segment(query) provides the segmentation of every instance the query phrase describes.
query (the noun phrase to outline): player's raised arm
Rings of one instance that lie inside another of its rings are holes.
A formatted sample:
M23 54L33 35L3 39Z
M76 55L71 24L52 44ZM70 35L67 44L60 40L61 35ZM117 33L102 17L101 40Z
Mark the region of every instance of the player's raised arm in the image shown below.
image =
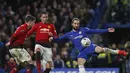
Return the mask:
M102 29L93 29L85 28L85 30L84 30L86 33L95 34L103 33L108 32L114 32L116 30L114 28Z
M26 36L27 38L29 36L36 31L37 27L37 24L36 24L30 29L32 30L29 30Z
M56 37L50 37L49 40L51 42L59 42L63 40L68 40L69 34L67 33L59 37L54 38Z

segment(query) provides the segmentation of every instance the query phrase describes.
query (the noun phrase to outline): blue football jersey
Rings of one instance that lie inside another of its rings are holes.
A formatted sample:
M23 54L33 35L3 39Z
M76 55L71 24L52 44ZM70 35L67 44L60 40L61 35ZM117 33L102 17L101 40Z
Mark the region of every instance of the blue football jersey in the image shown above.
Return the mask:
M62 36L61 36L58 38L54 38L53 41L59 41L65 39L69 40L70 41L71 41L74 46L74 48L77 48L80 52L83 48L83 46L81 44L81 39L85 37L88 37L87 34L91 34L98 33L108 32L108 29L90 29L86 27L82 27L77 30L73 30L67 33Z

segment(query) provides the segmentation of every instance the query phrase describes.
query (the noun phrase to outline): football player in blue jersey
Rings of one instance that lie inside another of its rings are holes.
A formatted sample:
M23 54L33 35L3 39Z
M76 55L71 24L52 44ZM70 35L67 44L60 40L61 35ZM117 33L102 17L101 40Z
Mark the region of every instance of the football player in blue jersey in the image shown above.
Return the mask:
M102 29L90 29L86 27L80 27L80 20L78 18L74 18L73 20L72 18L72 26L73 30L65 34L64 35L57 38L50 37L49 40L51 42L60 42L60 40L67 40L71 41L74 46L74 50L75 49L77 48L79 52L78 56L77 57L78 59L77 60L79 69L79 73L86 73L84 66L85 62L90 58L88 55L94 56L99 54L100 53L105 53L109 52L113 54L116 54L126 56L128 55L128 53L124 51L120 50L114 50L107 48L105 48L95 45L91 42L91 43L90 45L86 47L82 46L81 41L82 39L86 37L88 38L89 37L85 34L92 34L90 33L94 34L108 32L114 32L115 30L114 28Z

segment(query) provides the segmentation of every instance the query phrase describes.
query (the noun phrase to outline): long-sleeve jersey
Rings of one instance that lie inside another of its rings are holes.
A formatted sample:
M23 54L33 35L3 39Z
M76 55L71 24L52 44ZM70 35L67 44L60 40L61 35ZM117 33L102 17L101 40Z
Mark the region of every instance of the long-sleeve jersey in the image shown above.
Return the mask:
M55 28L53 24L47 24L49 23L42 24L44 23L40 22L36 24L35 24L29 32L28 31L27 37L33 33L34 32L36 32L36 42L42 42L49 43L49 37L50 37L49 33L51 32L55 38L56 36L57 38L57 33Z
M79 28L79 30L73 30L69 32L64 35L59 37L60 38L54 38L53 41L56 42L60 41L61 40L66 40L64 39L71 41L75 49L76 47L80 52L82 50L83 46L81 44L81 39L84 37L88 37L87 34L91 34L92 32L92 34L97 33L101 33L108 32L108 29L90 29L86 27L84 28Z
M19 46L23 45L26 37L26 35L29 29L28 30L28 25L26 24L22 24L24 25L19 26L15 32L11 37L10 42L10 46Z

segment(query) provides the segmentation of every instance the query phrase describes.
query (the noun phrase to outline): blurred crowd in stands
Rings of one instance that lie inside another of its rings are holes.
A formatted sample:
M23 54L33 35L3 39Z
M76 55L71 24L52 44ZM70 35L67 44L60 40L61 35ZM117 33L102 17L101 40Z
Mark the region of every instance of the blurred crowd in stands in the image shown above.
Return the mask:
M107 14L108 12L107 17L108 18L106 18L109 23L123 24L127 24L130 23L130 0L109 0L108 3L109 3L108 6L109 6L107 10Z
M8 48L4 46L9 40L11 36L17 28L18 27L23 23L24 17L25 16L29 14L30 14L36 17L37 21L36 22L40 21L39 20L39 12L44 11L45 11L49 12L49 20L48 22L52 23L55 25L58 35L60 36L67 32L71 30L71 19L75 17L76 17L80 18L81 22L81 26L86 26L91 17L93 16L94 10L99 4L98 2L99 0L73 0L14 0L15 5L10 1L12 0L0 0L0 67L4 68L6 70L5 71L9 72L14 66L16 66L15 60L11 57L8 51ZM107 7L105 11L104 16L102 17L106 24L107 23L114 23L123 24L130 23L130 0L107 0ZM72 48L70 42L66 42L68 43L63 43L59 44L53 43L52 46L53 54L54 68L66 68L64 67L71 68L77 68L77 63L76 61L71 59L70 56L70 55ZM86 65L86 67L120 67L121 69L128 68L130 67L129 64L126 64L126 68L124 63L129 63L129 60L123 60L123 58L119 56L110 55L108 52L108 54L104 54L104 53L96 57L92 58ZM129 40L122 40L119 38L123 43L116 43L114 42L108 43L107 41L110 40L112 40L107 38L110 38L106 32L105 34L101 35L97 35L93 37L92 38L93 42L96 44L114 49L120 49L128 51L130 51L130 44ZM25 42L25 46L27 50L31 55L34 61L35 61L34 55L33 50L34 52L34 48L35 40L34 41L35 36L30 36ZM115 34L114 32L113 34L109 34L111 35ZM79 52L77 51L76 51L77 53ZM108 40L106 41L103 40Z

